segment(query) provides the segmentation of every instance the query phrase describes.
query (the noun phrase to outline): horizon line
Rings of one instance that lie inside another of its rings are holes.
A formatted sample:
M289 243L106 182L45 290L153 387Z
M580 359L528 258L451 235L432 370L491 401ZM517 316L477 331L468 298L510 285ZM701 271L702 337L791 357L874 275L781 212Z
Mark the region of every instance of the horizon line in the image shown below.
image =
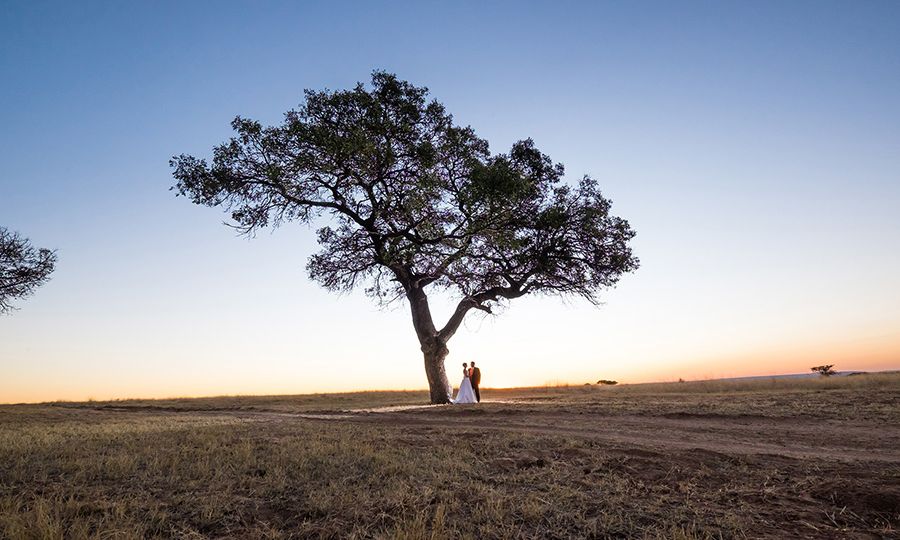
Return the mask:
M0 406L39 405L69 403L96 403L140 401L192 400L226 398L245 398L252 397L259 398L290 397L374 393L398 393L429 392L427 386L418 388L392 389L368 389L337 391L310 392L291 394L225 394L191 395L156 397L133 397L102 399L86 398L82 400L62 399L40 401L0 402ZM629 383L625 382L617 382L613 385L603 385L596 383L587 383L549 382L542 385L522 386L506 386L484 387L485 390L547 389L591 386L610 387L712 382L735 382L752 379L778 379L796 377L817 378L816 373L792 373L694 379L659 380ZM855 370L843 370L835 372L835 376L887 374L900 373L900 367L890 369L873 371Z

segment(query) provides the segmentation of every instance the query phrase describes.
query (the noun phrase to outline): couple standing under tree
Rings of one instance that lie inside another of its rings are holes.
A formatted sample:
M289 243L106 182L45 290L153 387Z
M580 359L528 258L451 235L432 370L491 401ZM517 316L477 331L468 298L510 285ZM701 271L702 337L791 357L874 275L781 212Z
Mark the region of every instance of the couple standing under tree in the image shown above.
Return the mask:
M476 367L475 362L471 362L471 368L467 363L463 363L463 378L456 396L452 401L454 404L471 403L480 402L480 394L479 387L481 379L480 369Z

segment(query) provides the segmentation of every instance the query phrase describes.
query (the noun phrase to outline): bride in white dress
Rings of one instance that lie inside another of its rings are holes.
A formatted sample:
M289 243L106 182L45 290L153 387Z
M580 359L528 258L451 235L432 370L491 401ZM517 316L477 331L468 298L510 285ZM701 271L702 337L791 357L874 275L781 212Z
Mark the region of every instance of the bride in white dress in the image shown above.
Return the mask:
M470 372L467 363L463 363L463 373L464 377L460 385L460 387L455 398L450 401L455 404L463 404L476 403L477 401L470 380Z

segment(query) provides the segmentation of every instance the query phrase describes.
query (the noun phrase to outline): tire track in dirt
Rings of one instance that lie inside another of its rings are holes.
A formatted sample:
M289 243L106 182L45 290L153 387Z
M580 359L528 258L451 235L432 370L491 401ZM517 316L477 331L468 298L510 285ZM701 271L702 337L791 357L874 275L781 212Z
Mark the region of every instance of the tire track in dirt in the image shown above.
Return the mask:
M107 407L90 408L97 411L118 413L211 416L258 421L283 421L342 422L416 429L445 429L480 433L499 431L546 436L587 438L623 447L635 447L659 452L699 450L727 455L768 455L799 459L821 459L848 462L877 462L900 465L900 427L873 423L866 424L832 421L822 424L811 424L800 418L760 417L731 417L719 415L654 416L644 415L602 415L567 412L531 412L526 410L512 415L508 411L472 410L451 412L441 407L411 407L332 412L293 412L258 409L184 409L141 407Z
M618 445L640 447L664 452L668 450L701 450L730 455L770 455L802 459L819 458L831 460L900 463L900 429L890 426L829 426L828 431L838 430L832 437L823 437L822 431L806 426L786 426L782 419L736 423L720 417L681 419L640 416L615 416L593 417L590 421L574 420L567 414L525 416L517 420L489 415L454 417L431 413L378 412L326 414L289 413L258 411L250 416L276 419L297 418L314 421L339 421L409 428L436 428L479 432L502 431L540 435L597 439ZM840 444L841 440L862 443L858 446Z

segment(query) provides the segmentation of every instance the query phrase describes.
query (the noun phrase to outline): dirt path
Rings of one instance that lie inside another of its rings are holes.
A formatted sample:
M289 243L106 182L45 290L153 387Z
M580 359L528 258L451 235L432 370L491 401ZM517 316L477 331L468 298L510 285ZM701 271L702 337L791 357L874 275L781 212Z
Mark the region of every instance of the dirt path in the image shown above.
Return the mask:
M526 403L490 403L487 407L456 408L444 406L402 406L352 410L328 413L238 409L213 409L192 410L150 407L98 407L94 410L143 414L210 415L258 421L286 421L349 422L407 429L444 429L468 433L499 431L548 436L589 438L628 448L640 448L659 452L700 450L728 455L767 455L794 458L813 458L846 462L863 461L867 462L900 463L900 426L880 423L836 420L816 421L800 418L690 414L643 415L603 415L574 410L535 409Z
M210 411L206 412L257 420L284 420L297 419L328 422L342 421L414 429L443 429L475 433L499 430L539 435L598 439L618 446L643 448L664 452L668 450L700 450L730 455L768 455L795 458L815 458L831 460L900 463L900 426L831 421L818 423L809 423L801 419L683 415L677 417L622 415L597 416L557 412L530 413L526 410L519 415L495 414L483 409L469 411L459 414L440 407L423 406L382 410L350 411L338 414L296 413L265 411Z

